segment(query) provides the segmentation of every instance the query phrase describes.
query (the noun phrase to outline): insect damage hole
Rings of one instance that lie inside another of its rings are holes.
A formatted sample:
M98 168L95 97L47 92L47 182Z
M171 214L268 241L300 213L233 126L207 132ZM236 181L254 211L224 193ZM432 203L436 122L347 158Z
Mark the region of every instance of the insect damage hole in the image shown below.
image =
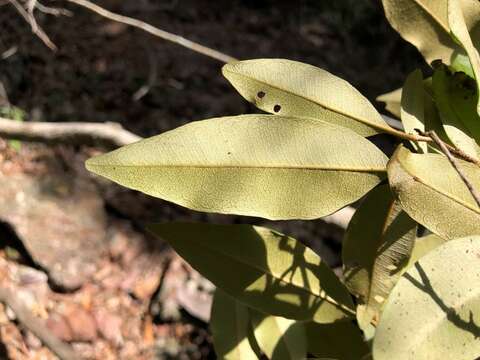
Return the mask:
M279 112L281 110L281 106L277 104L276 104L273 109L275 113L276 112Z
M264 91L260 91L257 93L257 97L259 98L263 98L266 94Z

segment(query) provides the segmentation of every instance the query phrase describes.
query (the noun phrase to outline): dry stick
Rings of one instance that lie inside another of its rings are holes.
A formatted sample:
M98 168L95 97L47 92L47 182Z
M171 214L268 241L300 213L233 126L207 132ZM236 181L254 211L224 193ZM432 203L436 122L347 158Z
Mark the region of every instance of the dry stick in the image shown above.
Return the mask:
M30 311L20 302L12 291L4 287L0 287L0 301L10 308L15 314L19 322L36 336L47 347L61 359L64 360L73 360L80 359L69 345L63 342L53 335L53 334L46 326L42 320L32 315Z
M48 36L41 27L39 27L34 17L16 0L8 0L10 4L12 4L23 18L30 24L33 33L48 47L55 52L57 49L56 45L52 42Z
M451 164L457 172L462 180L465 184L469 190L477 204L480 208L480 195L474 187L472 183L468 180L466 176L462 170L458 165L456 160L451 154L449 150L445 145L446 145L438 136L434 131L430 131L426 133L432 138L432 139L440 148L442 152L446 155Z
M102 16L111 20L138 28L147 32L153 35L177 44L192 50L225 63L231 62L236 60L235 58L223 53L187 39L160 29L153 26L140 20L117 14L103 8L86 0L65 0L86 8Z
M28 141L39 141L45 143L59 144L92 145L101 145L111 149L123 146L137 141L142 138L124 129L118 123L101 123L67 122L63 123L39 122L18 122L8 119L0 117L0 136L10 139L14 139Z

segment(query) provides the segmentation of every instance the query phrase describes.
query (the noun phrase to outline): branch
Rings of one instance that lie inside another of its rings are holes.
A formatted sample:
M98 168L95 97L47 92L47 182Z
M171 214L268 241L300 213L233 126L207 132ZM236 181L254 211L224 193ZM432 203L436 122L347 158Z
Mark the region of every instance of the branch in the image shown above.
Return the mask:
M14 6L18 12L30 25L34 34L48 47L55 52L57 49L56 45L52 42L48 36L41 27L39 27L33 15L33 10L36 4L36 1L29 1L29 8L28 12L17 0L8 0L10 4Z
M42 320L32 315L28 309L21 303L17 299L14 293L7 288L1 287L0 290L0 301L10 308L15 314L18 320L22 325L33 333L46 346L62 360L75 360L79 359L70 346L57 338L51 333Z
M456 159L454 158L444 142L439 138L435 131L426 132L439 147L446 156L465 184L472 195L478 206L480 207L480 195L474 187L472 183L469 181L464 173L457 163Z
M99 145L110 149L120 147L137 141L142 138L124 129L118 123L95 123L73 122L19 122L0 117L0 136L10 139L14 139L26 141L35 141L53 144L88 145Z
M87 0L65 0L88 9L108 19L134 27L141 29L153 35L177 44L196 52L226 63L237 60L236 59L228 55L182 37L166 31L162 30L140 20L117 14L109 11Z

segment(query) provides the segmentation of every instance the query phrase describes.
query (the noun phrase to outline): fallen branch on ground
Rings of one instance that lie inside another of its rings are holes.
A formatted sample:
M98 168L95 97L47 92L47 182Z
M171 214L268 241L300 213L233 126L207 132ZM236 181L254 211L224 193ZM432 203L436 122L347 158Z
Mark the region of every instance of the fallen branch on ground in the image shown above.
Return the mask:
M56 123L48 122L20 122L14 121L0 117L0 136L9 139L13 139L25 141L35 141L52 144L89 145L97 145L111 149L126 145L141 139L142 138L122 128L120 124L114 123L60 122Z
M177 44L194 51L225 63L235 61L236 59L228 55L177 35L160 29L140 20L114 13L99 6L87 0L65 0L88 9L104 17L114 21L138 28L147 32L155 36Z
M70 346L57 338L49 330L43 321L31 314L29 310L22 304L18 301L14 293L9 289L0 287L0 301L10 308L15 314L19 322L36 336L47 347L62 360L75 360L79 359Z

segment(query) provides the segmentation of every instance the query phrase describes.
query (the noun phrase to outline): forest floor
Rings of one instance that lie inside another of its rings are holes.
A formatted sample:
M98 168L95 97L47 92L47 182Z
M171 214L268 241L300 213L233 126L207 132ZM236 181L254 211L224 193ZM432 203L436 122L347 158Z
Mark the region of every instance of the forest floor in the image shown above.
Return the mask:
M13 292L27 310L44 321L46 328L60 339L70 344L84 359L215 359L207 324L213 287L168 247L145 232L143 223L175 220L203 221L225 223L247 223L274 227L310 245L333 267L338 267L341 231L319 220L309 221L270 222L263 219L234 217L198 213L124 189L88 174L82 165L85 159L102 151L91 147L57 146L2 141L0 146L0 286ZM47 5L64 6L73 12L71 17L55 17L40 13L37 20L58 47L56 52L49 50L32 34L29 26L8 3L0 5L0 111L5 117L14 111L20 121L65 121L118 122L137 135L150 136L195 120L254 111L221 76L219 62L120 24L106 20L88 11L60 1L45 1ZM97 3L113 11L134 17L242 59L267 57L292 59L322 67L350 82L373 102L376 96L399 87L408 73L416 68L425 66L415 49L401 40L384 19L381 6L374 0L311 1L252 0L210 1L206 0L124 1L102 0ZM54 359L53 355L9 307L0 307L0 340L5 359Z

